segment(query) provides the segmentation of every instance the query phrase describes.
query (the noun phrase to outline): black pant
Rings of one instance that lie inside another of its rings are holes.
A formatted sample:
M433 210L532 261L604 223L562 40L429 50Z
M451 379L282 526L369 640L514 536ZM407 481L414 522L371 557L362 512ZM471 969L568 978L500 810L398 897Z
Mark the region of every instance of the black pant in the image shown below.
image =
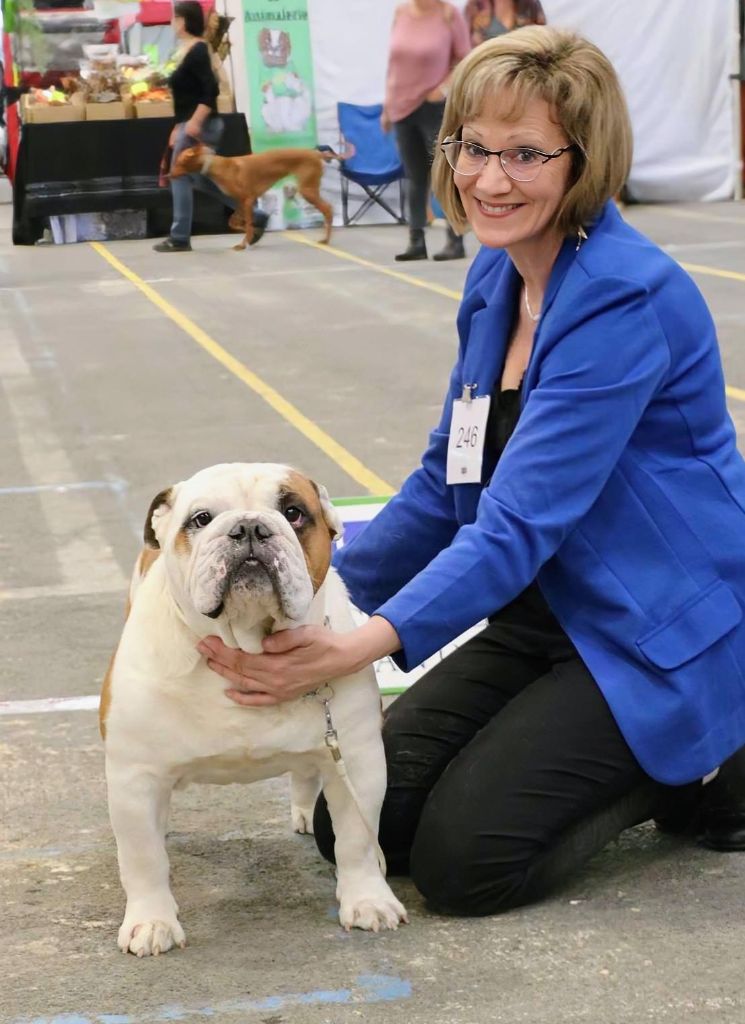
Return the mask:
M578 656L561 661L518 653L502 645L499 627L489 626L427 673L391 705L385 717L383 731L388 769L388 787L381 817L380 841L392 873L409 874L432 908L445 914L478 915L497 913L541 898L626 828L649 819L661 808L695 812L700 786L663 787L644 773L622 736L594 679ZM320 853L332 861L334 836L323 796L316 807L315 831Z
M409 225L413 229L423 229L427 223L427 206L430 188L431 166L434 156L434 150L444 111L444 101L436 103L425 102L400 122L395 123L396 140L408 182Z

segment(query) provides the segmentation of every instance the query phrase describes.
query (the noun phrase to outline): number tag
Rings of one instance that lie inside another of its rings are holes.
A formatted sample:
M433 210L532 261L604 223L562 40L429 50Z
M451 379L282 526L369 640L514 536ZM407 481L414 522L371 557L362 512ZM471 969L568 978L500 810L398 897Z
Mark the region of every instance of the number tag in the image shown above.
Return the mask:
M457 400L453 402L447 458L446 484L470 483L481 483L482 467L485 431L491 400L488 395L467 401Z

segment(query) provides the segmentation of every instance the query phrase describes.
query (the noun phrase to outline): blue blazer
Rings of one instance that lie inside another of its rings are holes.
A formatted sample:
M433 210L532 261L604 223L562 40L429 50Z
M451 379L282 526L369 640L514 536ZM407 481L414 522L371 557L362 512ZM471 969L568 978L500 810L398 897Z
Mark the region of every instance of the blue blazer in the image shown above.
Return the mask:
M536 578L545 598L600 687L623 734L645 771L659 781L678 785L704 776L745 742L745 466L726 407L724 382L714 325L703 298L689 276L659 248L626 224L610 202L578 251L574 240L566 240L554 265L524 382L519 423L490 479L487 464L483 484L445 485L445 466L452 403L466 382L477 382L476 395L489 395L501 371L521 281L505 251L482 248L470 268L458 317L460 349L443 412L419 468L365 530L337 555L335 562L357 605L390 621L402 641L402 667L413 667L472 625L503 607Z

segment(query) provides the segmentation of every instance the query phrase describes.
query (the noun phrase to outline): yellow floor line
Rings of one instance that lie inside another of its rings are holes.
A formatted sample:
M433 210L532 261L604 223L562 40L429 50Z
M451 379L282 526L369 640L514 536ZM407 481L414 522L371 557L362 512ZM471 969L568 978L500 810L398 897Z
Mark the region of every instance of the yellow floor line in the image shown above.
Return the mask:
M312 247L341 259L353 262L372 270L414 286L460 301L462 297L461 292L406 274L393 270L347 252L330 245L325 245L304 237L299 232L284 232L284 237L294 242Z
M238 360L117 258L102 243L92 242L91 247L116 270L140 290L147 298L211 356L245 384L302 434L319 448L353 479L375 495L391 494L394 490L392 486L374 473L270 386Z
M697 274L720 277L745 282L745 274L702 265L687 263L679 263L682 268L693 274Z

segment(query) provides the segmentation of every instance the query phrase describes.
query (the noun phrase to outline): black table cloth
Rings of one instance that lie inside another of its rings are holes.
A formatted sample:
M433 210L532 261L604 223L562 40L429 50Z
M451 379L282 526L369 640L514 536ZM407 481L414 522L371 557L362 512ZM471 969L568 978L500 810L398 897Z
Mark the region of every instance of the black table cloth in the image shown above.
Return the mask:
M22 129L13 193L13 240L15 244L34 244L42 235L48 216L129 209L147 210L148 236L168 235L171 221L171 200L169 188L158 187L159 164L174 122L171 118L136 118L117 121L89 121L52 124L25 124ZM193 234L225 232L230 211L217 200L195 191ZM251 152L245 114L222 115L225 128L219 152L226 156L244 155Z

